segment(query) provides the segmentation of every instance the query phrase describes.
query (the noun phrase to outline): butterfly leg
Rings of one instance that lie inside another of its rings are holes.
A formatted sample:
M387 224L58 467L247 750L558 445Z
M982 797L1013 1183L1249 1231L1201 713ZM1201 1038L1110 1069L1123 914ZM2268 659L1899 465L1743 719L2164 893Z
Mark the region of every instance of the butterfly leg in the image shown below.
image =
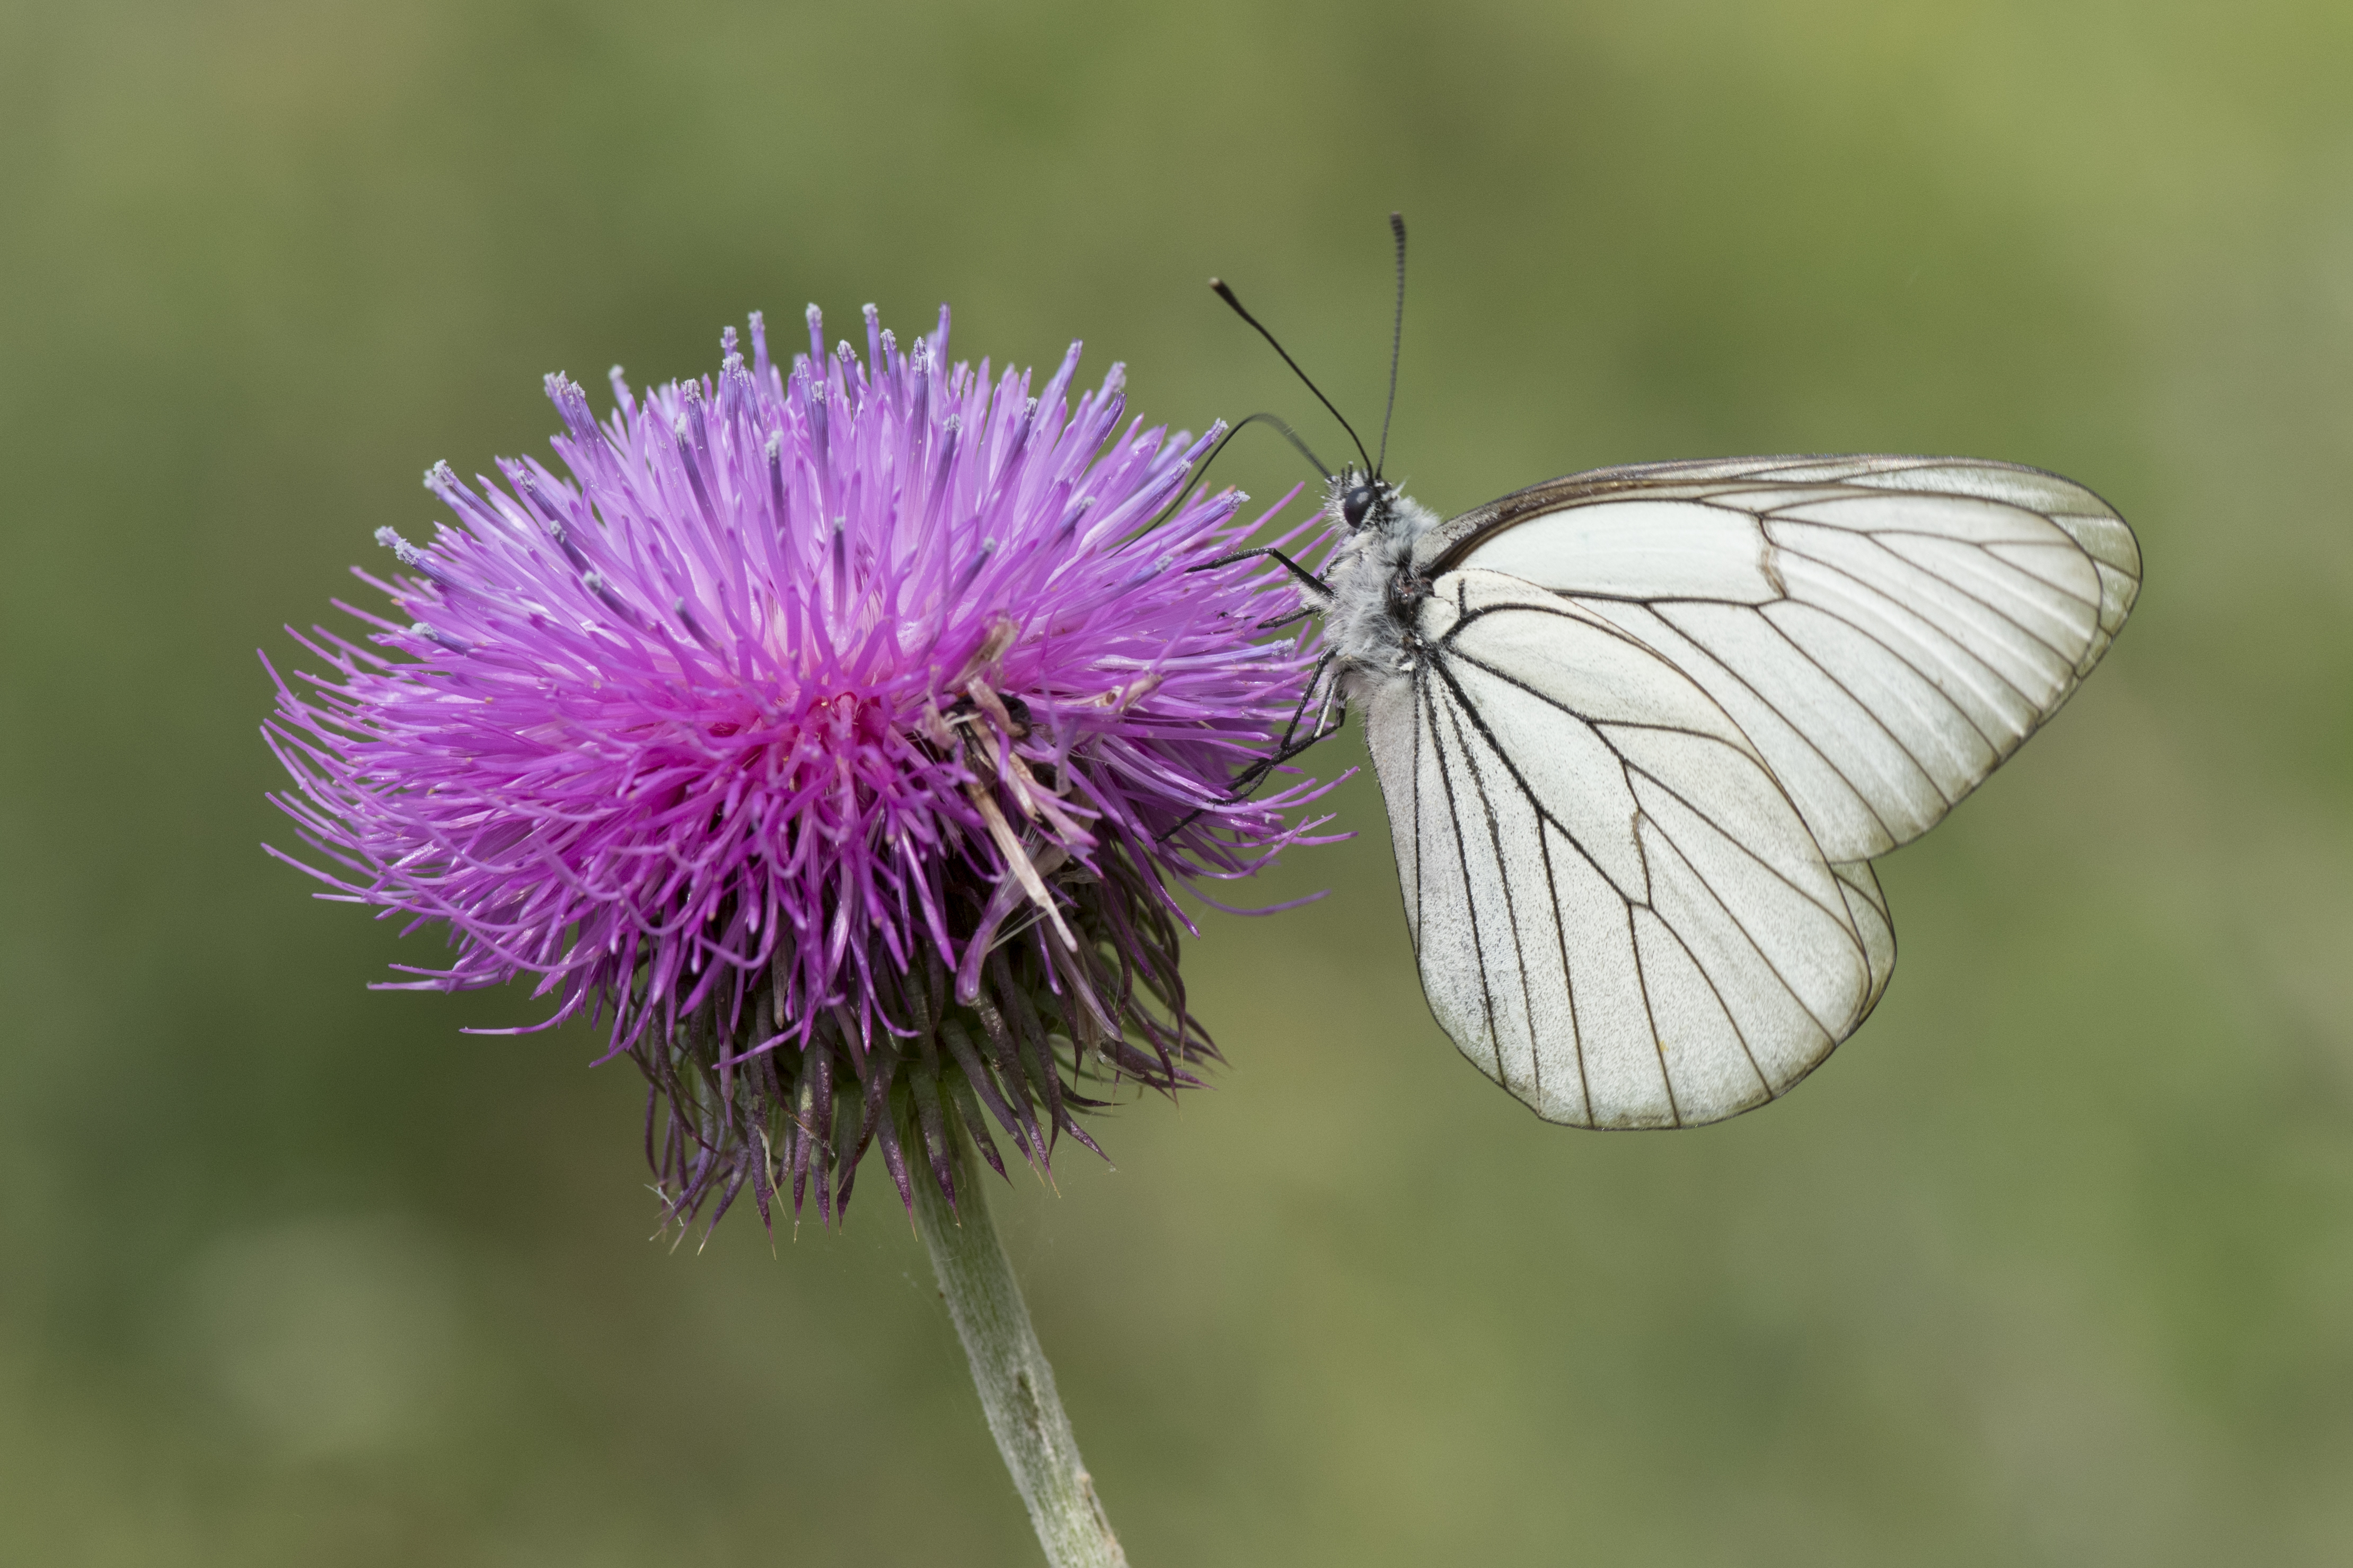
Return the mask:
M1307 685L1275 751L1254 763L1236 777L1229 794L1215 805L1232 805L1246 799L1272 770L1345 729L1346 709L1337 683L1324 683L1323 678L1336 650L1326 650L1312 668ZM1322 699L1313 732L1301 739L1297 733L1311 703L1316 702L1320 689ZM1163 842L1203 816L1211 807L1204 806L1190 813L1158 837Z
M1345 725L1345 700L1336 723L1326 722L1338 686L1324 684L1323 677L1335 657L1335 650L1325 650L1314 666L1301 699L1274 752L1252 764L1235 779L1233 789L1221 804L1232 804L1245 798L1272 769L1333 734ZM1320 689L1323 698L1313 733L1302 740L1296 737L1310 703L1316 701Z
M1344 701L1335 709L1327 709L1331 722L1324 723L1319 714L1319 728L1303 739L1286 742L1277 752L1261 760L1237 778L1235 790L1219 804L1234 804L1247 797L1250 791L1274 768L1338 733L1345 727L1345 710Z
M1257 547L1187 568L1188 572L1207 571L1253 559L1271 558L1328 604L1332 591L1325 582L1278 549L1271 547Z

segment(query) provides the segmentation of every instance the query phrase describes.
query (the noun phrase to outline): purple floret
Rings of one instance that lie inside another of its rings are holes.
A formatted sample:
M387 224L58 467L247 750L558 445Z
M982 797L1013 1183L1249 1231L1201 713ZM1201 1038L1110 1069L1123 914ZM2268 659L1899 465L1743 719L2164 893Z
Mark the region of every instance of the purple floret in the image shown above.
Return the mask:
M1314 663L1312 644L1261 629L1298 608L1298 594L1261 559L1203 570L1260 528L1230 489L1168 509L1219 430L1189 442L1123 420L1122 369L1066 408L1077 345L1035 398L1027 374L946 363L948 318L902 353L868 307L864 361L845 342L828 355L812 306L809 353L776 367L754 315L748 363L727 331L721 374L633 396L615 369L615 414L600 426L577 384L549 376L566 478L533 460L500 460L504 487L435 467L426 485L457 517L421 545L381 532L407 574L378 581L406 624L338 605L375 629L357 641L319 627L296 639L327 668L282 679L268 738L296 784L280 798L336 898L449 926L456 961L395 985L457 991L531 974L557 1005L543 1026L597 1011L649 1078L648 1153L681 1222L716 1193L713 1222L748 1180L762 1213L787 1184L797 1214L813 1171L820 1215L832 1217L873 1143L907 1202L910 1134L948 1192L950 1116L1001 1171L988 1121L1041 1166L1059 1131L1093 1144L1071 1116L1122 1077L1170 1091L1216 1051L1184 1004L1173 884L1249 875L1322 825L1300 810L1329 786L1294 774L1255 800L1229 800L1303 704Z

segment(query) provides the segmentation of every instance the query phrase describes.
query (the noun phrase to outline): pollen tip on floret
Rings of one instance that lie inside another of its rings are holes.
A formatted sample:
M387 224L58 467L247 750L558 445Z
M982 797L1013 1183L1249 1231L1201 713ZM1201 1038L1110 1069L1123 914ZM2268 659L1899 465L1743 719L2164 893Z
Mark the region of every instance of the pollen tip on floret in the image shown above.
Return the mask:
M465 653L471 651L471 645L459 638L441 631L426 623L420 621L413 623L408 629L412 635L423 637L453 652Z
M391 527L378 527L375 533L375 539L379 545L392 550L400 563L406 566L417 566L421 561L421 552Z
M594 436L596 429L596 421L585 390L563 373L552 373L545 379L546 393L558 411L567 433L576 439Z

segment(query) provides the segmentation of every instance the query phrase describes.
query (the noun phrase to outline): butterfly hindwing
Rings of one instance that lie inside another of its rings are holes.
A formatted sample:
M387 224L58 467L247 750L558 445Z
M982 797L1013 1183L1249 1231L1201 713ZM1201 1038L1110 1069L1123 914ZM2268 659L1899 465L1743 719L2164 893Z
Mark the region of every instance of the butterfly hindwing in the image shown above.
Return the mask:
M1894 946L1869 868L1831 865L1757 748L1706 689L1653 649L1584 607L1499 574L1469 570L1441 577L1418 614L1422 652L1413 674L1377 693L1368 720L1426 992L1440 1022L1470 1058L1548 1120L1601 1127L1689 1125L1733 1115L1788 1089L1860 1023L1883 985Z

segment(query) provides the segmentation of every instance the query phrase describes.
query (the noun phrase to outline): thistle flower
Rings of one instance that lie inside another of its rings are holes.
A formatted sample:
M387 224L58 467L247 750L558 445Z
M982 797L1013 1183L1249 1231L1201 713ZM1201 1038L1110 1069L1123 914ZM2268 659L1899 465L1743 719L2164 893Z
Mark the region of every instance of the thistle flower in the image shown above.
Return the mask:
M728 329L720 374L634 395L614 370L615 413L600 426L577 384L549 376L566 479L533 460L500 460L504 485L432 468L425 484L455 517L421 544L380 532L407 575L361 579L391 598L398 620L338 605L373 630L293 634L325 669L281 679L267 735L295 786L277 798L324 866L296 861L341 899L450 929L455 962L389 986L459 990L533 975L556 1022L599 1014L648 1078L647 1150L670 1215L683 1226L715 1194L712 1225L747 1184L765 1220L787 1187L796 1216L809 1188L830 1223L871 1145L910 1205L910 1142L952 1202L951 1117L1002 1174L990 1123L1042 1169L1060 1134L1096 1148L1072 1113L1103 1104L1119 1080L1173 1093L1216 1056L1178 978L1179 886L1249 875L1321 826L1300 809L1329 786L1293 774L1273 794L1237 802L1309 691L1309 648L1261 629L1298 600L1261 559L1217 565L1259 527L1232 489L1171 508L1208 443L1123 420L1122 368L1067 409L1078 345L1034 398L1028 374L946 363L948 320L902 351L868 307L864 361L844 342L828 355L813 306L807 353L776 366L754 314L748 363Z

